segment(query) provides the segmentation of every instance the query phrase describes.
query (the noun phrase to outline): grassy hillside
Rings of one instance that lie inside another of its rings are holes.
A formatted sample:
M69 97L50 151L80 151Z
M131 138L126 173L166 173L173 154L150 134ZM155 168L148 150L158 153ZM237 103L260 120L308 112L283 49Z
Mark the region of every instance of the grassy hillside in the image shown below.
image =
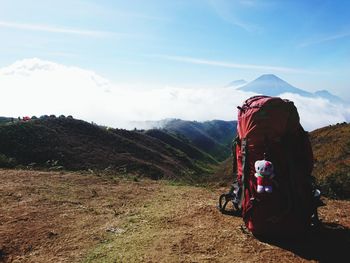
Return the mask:
M156 179L163 177L174 179L179 178L192 181L199 178L211 168L208 166L210 158L206 154L189 156L181 150L183 146L179 143L170 145L154 137L138 132L114 129L109 130L79 120L63 118L48 118L10 124L0 126L0 164L9 161L24 165L34 163L38 166L62 166L66 169L73 170L92 169L137 172ZM187 154L192 150L189 144ZM212 164L216 163L211 159ZM193 147L193 152L197 151Z
M151 129L153 130L149 130L145 131L145 134L160 140L166 144L179 150L186 154L189 157L196 160L200 160L211 164L218 164L218 162L210 155L200 150L187 141L182 138L183 137L176 136L176 134L172 134L168 133L163 130L155 129Z
M344 123L326 127L314 131L310 134L315 160L315 166L313 174L316 177L324 192L330 196L340 198L350 198L350 124Z
M217 120L204 122L186 121L175 119L171 120L165 124L164 129L171 132L182 135L186 138L198 148L214 157L219 161L222 161L229 157L231 149L231 143L236 133L236 122L232 122L224 121Z

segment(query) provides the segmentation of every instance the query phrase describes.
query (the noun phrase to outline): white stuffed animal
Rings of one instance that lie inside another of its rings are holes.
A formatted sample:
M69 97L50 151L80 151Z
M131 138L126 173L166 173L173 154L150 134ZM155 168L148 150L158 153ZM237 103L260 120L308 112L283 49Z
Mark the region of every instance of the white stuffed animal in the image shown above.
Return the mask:
M272 192L272 180L271 180L275 175L274 176L274 171L273 164L269 161L263 160L259 160L255 162L255 169L256 171L255 176L257 179L257 193L261 193L265 192L270 193Z

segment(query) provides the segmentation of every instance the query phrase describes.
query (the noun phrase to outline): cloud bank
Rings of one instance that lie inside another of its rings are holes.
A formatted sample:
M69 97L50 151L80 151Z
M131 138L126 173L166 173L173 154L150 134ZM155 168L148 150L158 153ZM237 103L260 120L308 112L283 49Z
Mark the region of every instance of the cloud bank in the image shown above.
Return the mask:
M254 94L240 91L227 87L199 88L166 87L153 89L145 88L132 89L123 85L114 84L92 71L64 65L38 59L25 59L0 69L0 83L2 98L0 106L0 116L16 116L34 115L39 116L44 114L67 115L72 115L77 118L113 127L131 128L130 121L158 120L166 118L182 118L180 119L202 121L215 119L232 120L236 119L237 113L236 106L242 105L243 101ZM296 104L300 115L302 124L308 131L331 124L350 120L350 107L342 105L336 105L324 99L316 98L307 98L292 94L282 94L282 98L288 98Z

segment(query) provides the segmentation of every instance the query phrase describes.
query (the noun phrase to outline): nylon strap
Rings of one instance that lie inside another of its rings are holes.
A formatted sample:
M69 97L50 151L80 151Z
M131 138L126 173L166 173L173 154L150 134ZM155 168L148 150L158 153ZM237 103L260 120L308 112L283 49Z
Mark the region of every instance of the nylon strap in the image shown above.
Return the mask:
M240 208L242 208L242 204L245 198L246 179L246 169L247 151L247 138L243 138L241 144L242 163L242 175L241 179L242 183L242 193L241 197Z
M232 166L233 172L232 174L233 178L233 182L229 192L230 193L232 194L235 189L235 184L237 181L237 173L238 175L237 166L237 158L236 149L239 139L238 135L237 135L232 142L232 161Z
M232 165L233 169L233 175L235 181L237 178L237 158L236 149L239 139L238 134L233 141L232 144L232 153L233 161Z

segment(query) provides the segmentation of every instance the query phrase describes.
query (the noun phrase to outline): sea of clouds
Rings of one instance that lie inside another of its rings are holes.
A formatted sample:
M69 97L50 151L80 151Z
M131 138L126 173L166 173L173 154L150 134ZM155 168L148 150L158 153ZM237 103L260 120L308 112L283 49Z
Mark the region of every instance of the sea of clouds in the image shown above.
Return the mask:
M38 116L46 114L65 115L72 115L76 118L94 122L98 124L121 128L135 128L131 122L135 121L158 120L169 118L176 118L201 121L217 119L226 120L235 120L237 115L237 106L241 105L244 100L256 94L239 91L230 87L208 87L204 88L192 87L176 87L168 86L160 88L133 88L129 86L112 83L94 72L76 67L67 66L34 58L18 61L11 65L0 69L0 85L1 91L0 116L16 117L21 116ZM320 98L308 98L293 94L281 94L281 97L292 100L298 108L302 124L306 130L313 130L327 125L350 121L350 106L343 104L335 104Z

